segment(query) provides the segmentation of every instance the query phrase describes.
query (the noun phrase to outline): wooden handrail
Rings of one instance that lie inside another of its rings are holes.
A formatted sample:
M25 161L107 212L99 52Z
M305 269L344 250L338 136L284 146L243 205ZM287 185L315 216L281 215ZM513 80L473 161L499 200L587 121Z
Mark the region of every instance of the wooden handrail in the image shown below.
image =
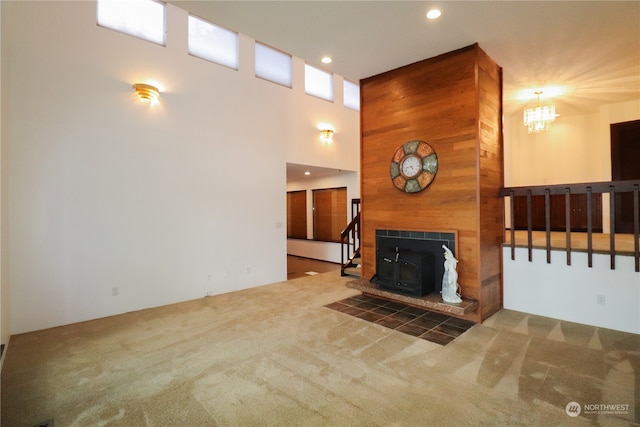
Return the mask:
M355 231L360 221L360 213L358 213L354 218L345 228L341 233L341 241L344 241L345 238L348 237L349 233L351 233Z
M625 180L623 181L593 182L589 183L560 184L550 185L525 186L515 187L510 187L502 188L499 192L499 196L508 196L512 193L516 196L526 196L528 191L531 191L531 195L544 195L548 189L551 195L565 194L566 189L570 189L571 194L586 194L590 189L592 193L606 193L610 192L611 187L614 187L616 193L625 192L633 192L635 187L640 185L640 180Z
M355 254L359 253L360 247L360 213L359 211L341 233L341 271L344 276L344 271ZM350 246L353 246L353 252L349 251ZM347 259L345 259L345 248L347 252Z
M592 194L609 194L610 226L610 240L609 249L611 269L615 269L616 242L615 237L615 226L616 194L633 193L633 226L635 271L640 273L640 209L639 204L640 180L627 180L623 181L596 182L567 184L509 187L503 188L499 191L499 195L505 197L510 196L511 220L510 234L511 260L515 260L515 208L514 197L526 197L527 209L527 247L529 261L532 261L532 196L544 196L547 263L551 262L550 252L551 248L551 228L550 195L565 195L565 222L567 265L571 265L571 233L570 214L571 210L570 195L575 194L585 194L587 207L587 244L588 266L592 268L592 257L593 253L592 240L593 227L592 208Z

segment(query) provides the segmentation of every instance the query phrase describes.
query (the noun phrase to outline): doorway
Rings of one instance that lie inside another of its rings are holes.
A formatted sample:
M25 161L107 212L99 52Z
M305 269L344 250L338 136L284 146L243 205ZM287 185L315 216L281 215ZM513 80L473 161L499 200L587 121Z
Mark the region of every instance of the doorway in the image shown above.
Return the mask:
M611 151L612 181L629 180L640 180L640 168L637 167L640 163L640 120L612 124L610 125L611 139ZM633 193L621 193L616 195L615 204L615 233L633 233Z

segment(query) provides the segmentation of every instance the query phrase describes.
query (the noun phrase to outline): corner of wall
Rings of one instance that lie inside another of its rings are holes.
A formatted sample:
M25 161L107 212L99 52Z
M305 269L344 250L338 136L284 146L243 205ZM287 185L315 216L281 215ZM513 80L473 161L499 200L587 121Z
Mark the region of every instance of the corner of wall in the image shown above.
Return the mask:
M0 357L0 372L1 370L10 336L9 288L8 271L6 259L6 210L7 205L6 200L6 154L5 146L7 139L7 125L6 114L8 113L7 102L7 96L6 85L8 61L5 60L4 55L8 48L5 35L6 27L6 13L4 13L7 2L0 2L0 51L3 55L0 55L0 344L5 348Z

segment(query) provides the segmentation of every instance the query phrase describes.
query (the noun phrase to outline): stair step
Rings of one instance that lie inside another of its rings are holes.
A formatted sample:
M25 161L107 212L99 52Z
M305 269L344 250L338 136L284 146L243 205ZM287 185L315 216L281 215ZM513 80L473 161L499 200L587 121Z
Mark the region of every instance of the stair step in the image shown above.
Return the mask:
M348 267L344 269L344 273L347 275L359 277L361 277L361 268L353 267Z
M356 265L360 265L362 260L361 257L356 257L351 260L352 264Z

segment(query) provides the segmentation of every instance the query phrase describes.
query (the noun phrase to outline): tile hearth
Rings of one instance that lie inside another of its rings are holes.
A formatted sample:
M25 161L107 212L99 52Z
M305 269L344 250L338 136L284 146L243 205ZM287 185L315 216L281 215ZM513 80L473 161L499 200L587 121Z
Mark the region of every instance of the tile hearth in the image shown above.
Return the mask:
M360 279L347 282L346 287L359 290L367 294L388 299L415 306L424 307L428 309L440 312L447 313L460 317L471 315L477 311L478 305L477 301L462 297L463 302L458 304L447 303L443 301L440 293L433 293L420 297L401 294L383 289L379 286L366 279Z
M449 316L398 302L361 294L326 305L326 307L347 314L417 337L445 346L473 326L473 322Z

